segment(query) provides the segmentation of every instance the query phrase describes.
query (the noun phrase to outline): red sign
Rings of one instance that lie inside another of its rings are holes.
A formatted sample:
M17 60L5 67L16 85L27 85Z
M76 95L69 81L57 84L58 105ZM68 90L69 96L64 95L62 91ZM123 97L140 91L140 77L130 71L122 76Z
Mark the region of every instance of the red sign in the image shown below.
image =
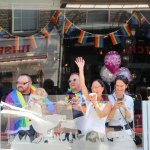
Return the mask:
M138 46L136 47L131 47L129 48L129 52L132 54L150 54L150 46Z
M19 53L23 53L30 52L30 45L24 45L22 46L21 46L19 50L18 49L17 51L15 46L6 46L0 47L0 55L7 54L12 54Z

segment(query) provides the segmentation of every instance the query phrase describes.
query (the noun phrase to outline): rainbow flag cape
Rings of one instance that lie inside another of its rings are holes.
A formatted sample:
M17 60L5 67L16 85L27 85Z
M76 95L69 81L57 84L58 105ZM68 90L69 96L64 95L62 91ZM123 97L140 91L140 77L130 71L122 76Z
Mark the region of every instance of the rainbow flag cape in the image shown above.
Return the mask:
M56 24L60 16L62 16L62 12L58 10L56 11L55 11L53 16L51 17L51 21L55 24Z
M132 34L130 29L128 25L129 24L125 24L122 28L121 26L121 31L124 36L131 36Z
M73 24L69 21L68 21L65 26L64 31L68 36L73 30Z
M118 35L117 31L109 34L112 42L114 46L115 45L117 44L120 43L120 39Z
M103 48L104 46L104 36L100 35L95 35L95 48Z
M88 37L88 33L85 31L81 31L79 36L78 39L78 43L82 44L86 44L87 39Z
M141 23L140 22L139 13L136 11L135 11L132 16L131 19L133 23L133 24L137 25Z
M15 134L16 133L20 130L28 130L29 128L29 119L25 117L19 117L21 118L14 119L10 119L8 123L7 132L7 133L11 134ZM23 108L26 104L26 102L23 96L18 90L14 89L7 97L6 99L6 103L8 103L17 107ZM30 89L31 93L34 93L36 89L37 88L33 86L32 85Z
M30 41L33 49L34 49L40 46L40 41L38 37L33 35L31 36L30 37Z

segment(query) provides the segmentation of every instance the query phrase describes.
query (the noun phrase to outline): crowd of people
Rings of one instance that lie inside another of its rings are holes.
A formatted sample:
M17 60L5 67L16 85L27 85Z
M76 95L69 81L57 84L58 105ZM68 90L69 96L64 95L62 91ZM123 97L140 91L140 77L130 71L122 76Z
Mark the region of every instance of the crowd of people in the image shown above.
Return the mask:
M75 61L80 73L72 73L70 76L68 81L69 85L68 91L65 93L64 108L72 110L73 118L74 119L84 116L88 117L85 131L87 132L86 139L92 142L96 142L96 139L100 139L99 133L106 135L108 135L107 138L109 144L116 142L126 136L125 142L121 149L126 149L135 150L136 147L131 137L132 134L130 124L133 120L134 116L133 103L133 98L126 94L126 90L129 85L128 79L124 76L121 75L117 76L114 82L114 92L108 96L107 91L105 85L101 79L97 79L92 82L91 89L91 94L89 91L85 83L84 69L85 63L84 59L82 57L78 57ZM47 98L47 94L50 94L53 90L55 91L57 89L50 89L47 84L51 83L53 87L54 85L51 80L47 80L44 84L42 91L38 88L33 86L30 76L26 74L23 74L18 77L16 84L16 87L6 98L5 102L17 107L28 109L30 109L33 103L38 103L44 115L52 115L58 112L57 110L51 101ZM38 133L35 131L33 126L29 124L30 120L24 117L14 118L10 119L7 128L7 133L10 135L14 135L18 134L21 139L25 135L29 135L31 142L38 136ZM35 98L33 95L34 93L38 94L37 98L44 99L41 101L31 101L31 95L33 100ZM39 96L48 91L44 97ZM78 130L78 134L83 131ZM58 89L55 93L59 93ZM112 144L114 147L115 149L115 144ZM98 118L95 120L95 116ZM66 133L66 137L69 135Z

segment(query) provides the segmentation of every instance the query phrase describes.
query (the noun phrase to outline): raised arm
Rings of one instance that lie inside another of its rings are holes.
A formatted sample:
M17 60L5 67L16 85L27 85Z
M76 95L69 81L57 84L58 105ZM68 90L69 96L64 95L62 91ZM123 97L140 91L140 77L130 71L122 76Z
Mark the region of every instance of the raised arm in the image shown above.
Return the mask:
M85 62L83 58L81 57L77 57L75 61L75 62L79 69L79 72L80 84L82 91L83 95L87 98L85 99L89 101L89 99L88 90L85 84L84 68Z

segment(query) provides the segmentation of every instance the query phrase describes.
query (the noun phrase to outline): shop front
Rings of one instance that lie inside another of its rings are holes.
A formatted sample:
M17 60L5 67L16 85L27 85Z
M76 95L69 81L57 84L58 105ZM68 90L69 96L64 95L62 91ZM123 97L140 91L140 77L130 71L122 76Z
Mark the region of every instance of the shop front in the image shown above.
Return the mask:
M1 97L5 95L6 96L12 89L16 87L16 83L17 77L21 74L28 74L32 77L33 83L39 87L42 87L42 85L45 79L49 78L53 80L56 86L58 83L59 61L59 37L55 31L52 31L50 37L51 35L51 39L45 39L45 37L39 37L39 45L37 48L33 48L31 42L30 44L30 39L26 38L23 38L22 42L19 47L18 50L14 42L14 39L3 39L1 40L0 51L0 63L1 63L0 67L0 71L1 93Z

